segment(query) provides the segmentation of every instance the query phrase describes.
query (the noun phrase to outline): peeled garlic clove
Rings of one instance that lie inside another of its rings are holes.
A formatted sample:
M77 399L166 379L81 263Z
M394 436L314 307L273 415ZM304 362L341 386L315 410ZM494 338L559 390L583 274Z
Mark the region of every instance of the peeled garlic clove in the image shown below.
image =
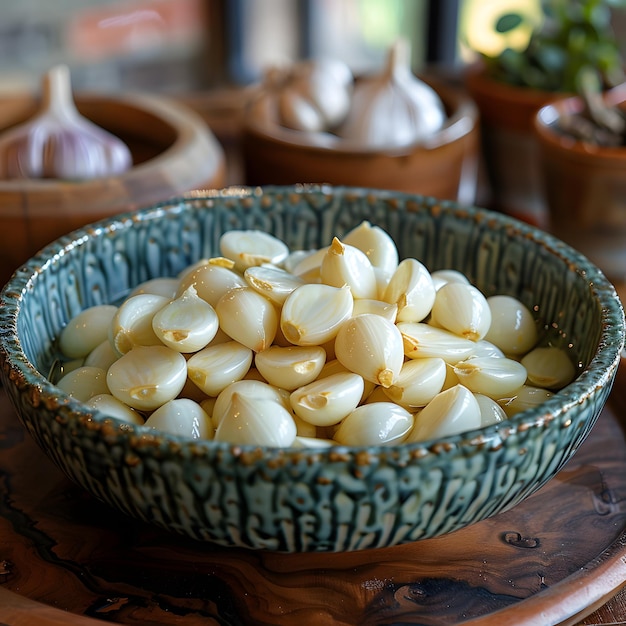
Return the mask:
M462 385L458 385L440 393L425 407L417 415L413 429L407 437L406 442L417 442L440 438L461 433L481 427L481 412L480 407L473 393Z
M499 423L508 419L504 409L493 399L483 394L475 393L474 396L477 401L480 408L481 416L481 427L484 427Z
M156 336L160 339L163 344L179 352L186 353L195 352L205 347L216 335L219 325L218 317L213 307L198 296L192 284L178 297L172 300L160 309L152 318L152 327Z
M576 373L575 368L566 351L560 348L554 347L537 347L532 350L522 358L521 363L526 369L528 373L528 380L529 384L551 390L556 390L562 388L574 380Z
M380 300L364 299L358 299L354 301L353 316L368 313L379 315L391 322L395 323L397 316L398 308L396 304L391 304Z
M299 417L307 422L316 426L330 426L338 423L356 408L360 401L364 390L364 382L362 377L349 371L328 376L301 387L292 392L290 396L290 403L293 410Z
M165 403L154 411L145 421L145 425L156 430L193 439L213 439L214 433L210 417L204 410L199 403L187 398L178 398Z
M120 356L113 347L108 339L103 341L90 352L85 359L83 364L86 366L98 367L106 371L114 361L115 362Z
M440 326L459 336L473 341L477 341L484 338L488 331L491 323L491 311L486 298L476 287L457 282L449 282L441 287L436 293L436 297L432 309L432 317L436 325Z
M372 265L365 253L353 246L346 245L335 236L322 261L320 271L320 276L323 283L336 287L349 286L355 299L360 298L377 299L377 281Z
M144 424L144 419L141 413L122 402L109 393L107 387L107 392L95 395L85 402L91 409L100 411L104 414L118 419L131 424L140 425Z
M399 322L397 326L401 333L403 339L405 355L410 358L439 357L448 363L454 364L473 355L475 348L475 342L458 336L444 329L438 328L422 322Z
M297 434L296 425L290 413L279 403L273 400L246 397L245 395L236 392L232 394L229 406L216 429L215 440L240 445L247 445L281 447L288 447L293 444Z
M117 311L117 307L112 305L97 305L85 309L72 318L68 324L62 329L59 339L59 347L64 356L71 358L81 358L86 356L101 343L108 339L109 327Z
M440 358L433 357L405 361L396 382L384 391L389 399L403 406L422 407L429 403L442 390L446 377L446 362Z
M292 390L307 384L315 380L321 371L326 359L326 352L321 346L290 346L286 347L272 346L256 354L255 361L256 367L263 377L271 384L288 390Z
M431 277L436 289L437 290L445 284L449 282L456 282L464 284L470 284L470 282L466 275L456 270L450 269L443 269L431 272Z
M486 357L473 357L455 364L454 370L461 384L465 386L475 393L480 393L495 399L509 394L520 387L526 382L527 370L521 363L508 358Z
M538 337L536 323L530 310L516 298L505 295L498 295L487 298L491 313L491 325L484 338L499 347L506 355L522 355L527 353L536 345Z
M65 374L55 385L61 389L69 395L79 400L84 402L88 400L92 397L104 393L108 393L108 389L106 379L107 375L105 370L101 368L88 366L82 366Z
M195 288L198 296L214 307L222 296L233 289L248 286L243 277L232 269L232 262L224 263L225 259L215 258L203 263L181 276L177 295L182 295L191 285Z
M44 78L43 85L42 109L36 116L24 123L4 133L0 139L0 178L10 179L33 178L49 178L71 180L84 180L120 174L132 167L132 156L129 149L122 140L94 124L78 112L73 100L69 68L63 64L52 68Z
M525 384L511 394L507 397L502 397L497 399L498 404L502 407L508 417L511 417L525 410L539 406L554 395L552 392L542 388Z
M229 230L221 236L219 244L221 254L225 257L231 259L235 262L235 269L242 272L249 267L269 263L277 265L287 258L289 250L286 244L271 234L255 230Z
M398 307L397 322L420 322L428 316L435 301L436 291L430 274L424 265L415 259L409 258L401 261L383 292L382 299L387 302L396 304Z
M446 120L445 108L436 91L412 74L411 68L409 43L405 40L399 40L391 47L384 70L379 74L363 78L355 84L350 111L344 123L337 131L339 135L352 144L369 148L389 148L409 145L429 137L442 128Z
M338 359L334 358L331 360L327 360L318 377L320 379L334 374L350 372ZM360 402L361 402L370 395L376 386L373 382L364 380L364 390Z
M384 230L378 226L374 225L367 221L362 221L359 225L347 233L343 238L343 243L357 248L364 252L374 267L379 268L389 274L393 274L397 267L399 262L398 253L395 243L389 234Z
M163 296L169 299L173 299L176 297L179 285L179 280L176 278L171 278L164 277L147 280L141 283L134 288L129 295L128 297L141 294L151 294Z
M349 370L360 375L365 379L388 388L395 383L401 370L404 359L402 336L396 325L378 315L372 314L364 314L349 319L340 328L335 341L335 350L337 359Z
M140 294L128 298L119 306L112 320L109 331L109 340L119 354L125 354L135 346L143 346L162 345L161 341L152 328L152 320L157 311L163 308L169 301L167 297L151 294Z
M215 307L221 329L232 338L255 352L259 352L269 347L273 342L276 335L279 319L278 314L273 304L266 298L250 287L233 289L220 298Z
M154 410L166 402L177 397L183 388L187 377L187 363L183 355L162 345L158 346L137 346L122 356L114 363L110 367L107 373L107 384L111 394L133 408L144 411L150 411Z
M251 349L235 341L230 341L205 348L195 353L186 361L187 373L191 381L200 389L209 396L216 396L230 384L243 378L251 366L253 358L253 353Z
M283 304L287 297L298 287L306 283L305 281L291 273L279 268L264 266L256 266L245 269L244 278L251 287L279 306Z
M308 253L295 264L292 271L298 277L308 283L320 283L321 264L327 253L329 247L325 247L318 250Z
M326 448L331 447L337 445L336 441L329 439L324 439L316 437L310 437L302 436L298 435L295 439L293 446L295 448Z
M212 416L213 423L217 427L226 413L230 404L233 394L237 393L240 395L253 400L269 400L281 404L285 409L289 409L289 398L288 394L283 395L280 389L265 382L254 380L239 380L227 386L218 395L214 405Z
M353 307L353 300L351 291L349 287L339 288L321 284L305 284L292 292L283 305L280 317L280 327L285 338L293 344L302 346L323 344L336 336L341 325L352 315Z
M488 356L501 358L506 356L502 350L497 346L486 339L482 339L475 342L475 348L472 356Z
M336 442L343 445L358 446L368 446L377 445L388 446L403 442L413 427L414 421L413 415L401 407L391 402L377 402L359 406L342 421L334 436Z

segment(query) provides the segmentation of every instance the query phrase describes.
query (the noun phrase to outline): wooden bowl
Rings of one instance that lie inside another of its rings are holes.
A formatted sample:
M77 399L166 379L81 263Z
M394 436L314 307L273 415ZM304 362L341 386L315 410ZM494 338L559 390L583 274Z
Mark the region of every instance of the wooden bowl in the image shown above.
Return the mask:
M221 146L208 127L197 114L185 106L160 97L139 94L130 96L77 95L76 102L79 111L89 119L125 141L133 155L133 168L120 175L79 182L46 179L0 181L0 282L5 283L15 269L46 244L75 229L111 215L170 198L193 189L223 187L225 180L224 154ZM37 110L37 99L29 95L0 97L0 132L29 119Z
M473 102L461 91L447 85L433 84L445 106L449 117L444 127L430 138L412 145L394 150L357 150L336 146L315 145L307 141L304 133L278 127L270 132L250 118L244 118L242 148L246 183L250 185L313 183L324 183L402 191L472 204L475 199L479 143L478 112Z

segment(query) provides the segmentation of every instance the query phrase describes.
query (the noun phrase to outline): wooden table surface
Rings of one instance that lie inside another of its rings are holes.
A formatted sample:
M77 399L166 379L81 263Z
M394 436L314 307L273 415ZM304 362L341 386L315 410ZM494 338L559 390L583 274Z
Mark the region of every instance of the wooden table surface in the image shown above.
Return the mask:
M459 624L489 626L532 624L626 624L626 444L626 374L621 367L611 399L589 437L562 471L536 494L506 513L443 537L392 548L341 554L288 555L223 548L188 540L127 518L102 504L68 481L39 449L19 423L5 395L0 389L0 625L93 626L105 622L122 624L303 625Z

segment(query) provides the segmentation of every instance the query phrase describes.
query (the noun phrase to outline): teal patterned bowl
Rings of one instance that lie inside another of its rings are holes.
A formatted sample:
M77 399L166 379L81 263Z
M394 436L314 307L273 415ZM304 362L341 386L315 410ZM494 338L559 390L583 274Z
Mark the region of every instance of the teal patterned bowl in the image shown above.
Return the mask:
M0 357L2 382L25 428L67 476L101 500L131 516L198 540L224 545L288 552L359 550L400 544L449 533L512 507L541 487L568 461L591 430L611 390L624 342L624 314L616 292L600 271L576 251L532 227L495 213L403 193L320 186L300 186L284 188L241 188L201 193L97 223L57 240L15 272L0 296ZM122 427L115 419L94 412L53 385L46 377L57 354L56 338L69 319L87 306L118 301L140 282L159 276L172 276L201 257L217 254L219 235L233 228L262 229L283 239L290 247L307 249L324 245L365 219L386 229L395 240L401 256L415 256L431 270L446 268L460 269L487 294L511 294L530 307L555 342L571 345L581 369L577 379L538 408L528 410L500 424L434 441L383 447L336 447L320 449L280 449L233 445L158 434L143 426Z

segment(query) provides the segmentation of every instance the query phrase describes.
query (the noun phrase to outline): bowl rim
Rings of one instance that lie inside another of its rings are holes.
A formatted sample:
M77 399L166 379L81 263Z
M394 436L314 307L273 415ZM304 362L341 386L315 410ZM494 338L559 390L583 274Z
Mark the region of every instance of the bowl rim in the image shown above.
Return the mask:
M573 95L549 102L540 108L533 117L533 129L540 143L547 147L585 159L595 158L602 161L607 165L617 160L617 167L623 168L626 161L626 146L598 146L555 130L554 123L563 115L580 113L584 108L584 102L580 96ZM603 95L606 102L611 105L621 105L626 104L626 82L606 91Z
M59 424L70 427L101 431L108 439L120 438L139 455L142 449L168 449L170 454L185 456L230 456L239 458L249 464L259 460L280 462L291 461L350 458L406 459L433 455L445 457L459 451L468 453L477 448L498 447L511 435L535 427L545 427L560 419L564 428L569 426L567 413L600 388L612 384L624 347L626 329L623 306L615 288L602 271L583 255L555 237L515 218L486 209L410 193L366 188L312 184L255 187L235 186L214 190L198 190L131 212L125 212L78 229L52 242L15 271L0 293L0 377L5 385L15 385L20 389L27 387L37 396L35 402L54 408ZM158 219L194 208L194 204L221 198L241 200L252 197L294 194L302 195L319 193L373 195L377 198L415 200L466 219L496 220L505 228L519 231L519 237L545 247L568 264L586 281L601 307L602 326L598 344L589 363L572 382L540 405L521 412L503 422L436 439L391 445L334 446L307 448L244 445L195 439L154 430L143 425L133 425L88 407L59 389L25 357L17 331L17 322L22 308L21 304L41 274L58 258L85 244L89 238L104 236L108 232L132 228L134 223Z

